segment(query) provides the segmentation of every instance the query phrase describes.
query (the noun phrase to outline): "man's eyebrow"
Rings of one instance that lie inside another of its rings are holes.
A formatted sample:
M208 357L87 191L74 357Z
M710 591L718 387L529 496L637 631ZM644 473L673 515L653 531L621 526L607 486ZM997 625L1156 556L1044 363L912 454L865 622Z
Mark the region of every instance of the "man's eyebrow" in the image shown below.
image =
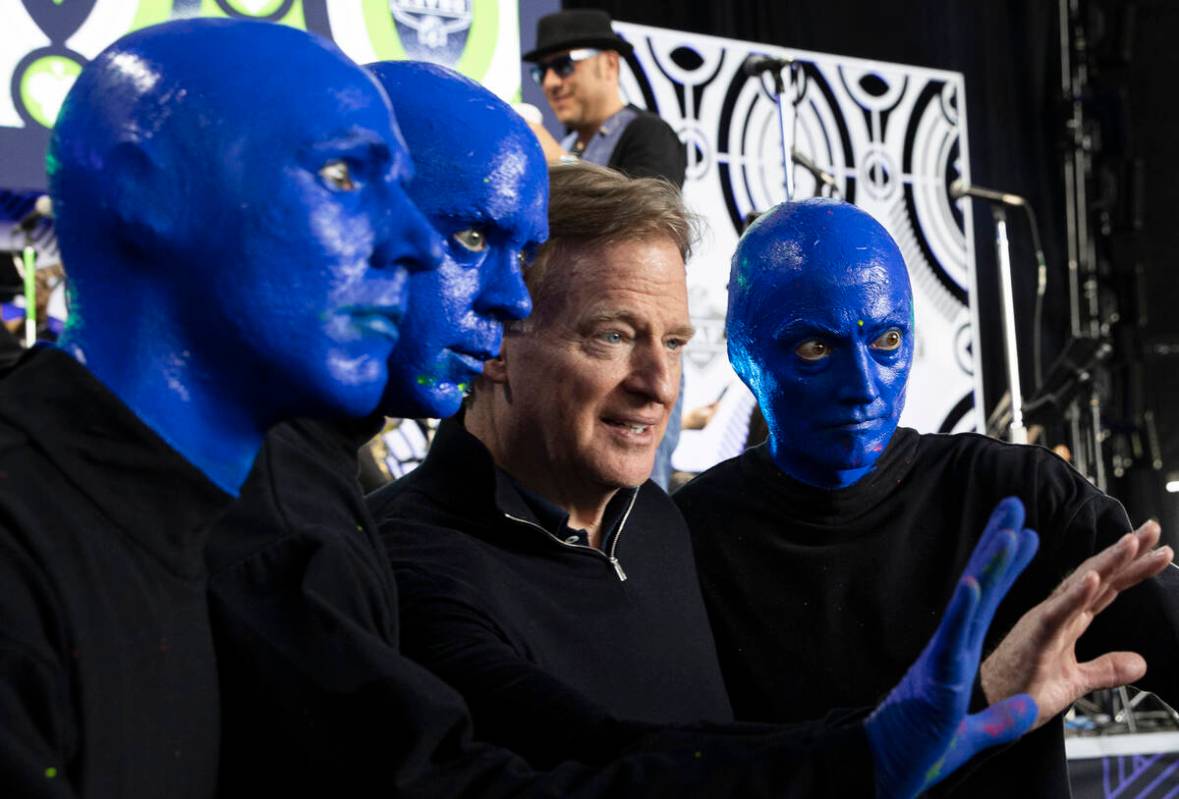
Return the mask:
M615 322L625 323L637 329L643 328L647 326L630 312L626 311L604 311L587 317L586 322L592 325ZM666 335L676 336L688 339L695 335L696 329L692 324L678 325L666 331Z
M586 318L586 322L593 324L616 322L624 322L634 327L638 326L635 318L633 314L627 311L602 311L592 314Z

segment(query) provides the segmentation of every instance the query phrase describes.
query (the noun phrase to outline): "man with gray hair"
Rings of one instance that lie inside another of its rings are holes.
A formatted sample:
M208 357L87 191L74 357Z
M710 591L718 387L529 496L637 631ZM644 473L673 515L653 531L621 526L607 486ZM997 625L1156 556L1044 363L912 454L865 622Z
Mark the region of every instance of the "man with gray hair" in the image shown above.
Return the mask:
M484 682L490 690L465 692L483 734L544 762L557 762L568 748L569 717L590 714L575 701L585 696L617 716L658 723L732 720L700 592L686 529L672 501L648 477L680 385L681 350L694 333L688 314L684 261L696 236L695 224L673 186L654 179L627 180L610 170L583 163L552 168L549 214L550 237L526 272L534 315L509 325L500 357L488 361L462 416L443 423L423 466L369 498L393 563L403 602L402 642L409 654L461 688L483 680L490 665L515 660L535 675L554 674L581 693L539 691L530 682L514 680L515 690ZM555 728L541 733L536 718L550 720ZM472 644L481 629L499 631ZM533 716L519 708L549 709ZM448 642L468 641L456 651Z

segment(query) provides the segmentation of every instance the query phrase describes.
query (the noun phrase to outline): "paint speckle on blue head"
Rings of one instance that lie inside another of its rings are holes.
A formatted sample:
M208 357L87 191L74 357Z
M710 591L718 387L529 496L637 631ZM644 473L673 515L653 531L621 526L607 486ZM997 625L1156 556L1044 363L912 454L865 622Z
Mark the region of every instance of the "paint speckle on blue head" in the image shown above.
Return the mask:
M289 27L245 20L185 19L143 29L123 37L85 67L68 96L52 136L48 165L63 258L70 264L71 319L62 342L114 389L135 388L128 404L173 443L195 439L200 431L172 429L200 404L207 418L237 418L243 439L290 415L367 415L379 402L408 291L408 271L438 263L439 240L404 190L413 168L381 86L330 43ZM164 380L136 379L167 372Z
M499 354L503 323L527 317L532 307L523 279L522 257L547 238L548 175L540 145L523 119L506 104L481 86L448 69L423 62L379 62L368 67L390 95L417 170L409 193L444 240L444 260L439 270L410 276L411 306L390 365L390 379L382 408L388 415L445 417L455 413L485 360Z
M902 255L887 231L867 213L845 202L817 199L779 205L758 219L742 236L732 262L727 329L729 356L736 371L756 395L770 431L770 446L776 463L790 476L810 484L830 488L850 486L870 471L894 434L904 405L906 384L913 354L913 317L911 288Z

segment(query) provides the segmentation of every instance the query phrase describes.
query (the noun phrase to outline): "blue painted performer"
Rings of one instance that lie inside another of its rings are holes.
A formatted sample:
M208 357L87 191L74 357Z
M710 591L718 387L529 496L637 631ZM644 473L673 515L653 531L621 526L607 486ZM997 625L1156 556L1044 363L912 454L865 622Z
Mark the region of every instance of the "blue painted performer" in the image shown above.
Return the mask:
M975 434L926 435L898 426L916 341L911 287L903 258L892 238L871 216L851 205L824 199L778 205L747 230L733 257L727 330L732 365L757 398L770 432L768 442L709 470L674 495L690 525L704 592L735 714L740 720L789 721L817 716L833 707L860 705L887 690L921 652L996 500L1018 496L1042 541L1039 554L1003 604L986 640L988 652L1014 627L1013 633L981 666L981 691L991 699L1008 694L1013 664L1046 664L1051 651L1063 652L1065 680L1076 692L1141 680L1169 700L1179 699L1179 571L1169 567L1171 549L1156 549L1159 527L1149 522L1132 535L1124 509L1043 448L1007 445ZM1068 696L1029 689L1040 701L1038 731L974 769L953 796L1068 796L1060 714L1069 707ZM1048 637L1017 619L1069 575L1064 586L1082 598L1072 641ZM1099 569L1111 590L1086 589L1078 565L1109 545L1129 564ZM1132 586L1115 603L1093 620L1117 592ZM1074 653L1073 641L1093 621Z
M222 790L232 794L306 793L319 783L331 794L352 778L357 792L421 779L431 795L452 795L463 782L483 779L484 770L512 757L505 752L488 762L466 752L470 742L449 732L466 722L464 706L446 686L400 655L396 595L357 481L358 448L381 428L385 416L449 416L458 410L465 390L500 347L505 322L524 318L532 308L522 276L522 254L547 238L547 173L537 141L517 115L480 86L443 68L412 62L387 62L367 67L391 98L415 163L415 177L408 191L443 241L439 269L414 272L409 281L410 306L387 366L390 377L376 414L351 422L297 420L272 430L239 502L215 527L208 548L211 605L226 719L221 762ZM433 751L433 762L419 762L417 751Z
M379 400L405 302L409 270L435 264L439 239L404 193L412 168L380 86L334 47L295 29L244 21L186 20L141 30L119 40L85 67L67 98L51 139L48 168L63 256L69 264L72 313L60 347L33 350L0 383L0 784L13 796L212 796L216 789L220 733L217 679L207 606L204 552L209 527L237 495L268 427L285 418L311 414L349 416L371 412Z
M406 334L390 361L390 393L385 411L390 415L444 418L454 415L485 362L500 352L504 323L528 317L532 307L521 269L525 258L547 238L548 170L535 158L538 151L525 124L478 85L438 66L415 62L379 62L368 67L392 98L420 176L410 193L444 240L442 267L415 275L411 281L412 307L405 323Z

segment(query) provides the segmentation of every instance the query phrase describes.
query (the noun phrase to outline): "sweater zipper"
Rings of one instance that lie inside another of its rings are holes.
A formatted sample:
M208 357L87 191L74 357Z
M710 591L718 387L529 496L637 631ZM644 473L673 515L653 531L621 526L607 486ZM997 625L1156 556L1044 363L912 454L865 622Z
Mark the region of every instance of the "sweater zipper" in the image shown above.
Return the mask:
M504 517L512 521L527 525L540 531L552 540L564 547L579 551L588 551L599 557L605 558L613 567L620 582L627 581L627 576L616 554L617 547L632 509L637 498L637 488L633 493L629 504L620 522L618 531L613 540L608 554L596 549L574 544L570 544L557 537L541 526L529 520L514 516L506 512L503 513Z
M630 514L636 501L639 490L637 487L632 493L631 499L623 516L620 521L618 530L610 546L609 559L615 569L620 581L624 581L628 578L623 570L620 562L616 556L616 550L623 533Z

